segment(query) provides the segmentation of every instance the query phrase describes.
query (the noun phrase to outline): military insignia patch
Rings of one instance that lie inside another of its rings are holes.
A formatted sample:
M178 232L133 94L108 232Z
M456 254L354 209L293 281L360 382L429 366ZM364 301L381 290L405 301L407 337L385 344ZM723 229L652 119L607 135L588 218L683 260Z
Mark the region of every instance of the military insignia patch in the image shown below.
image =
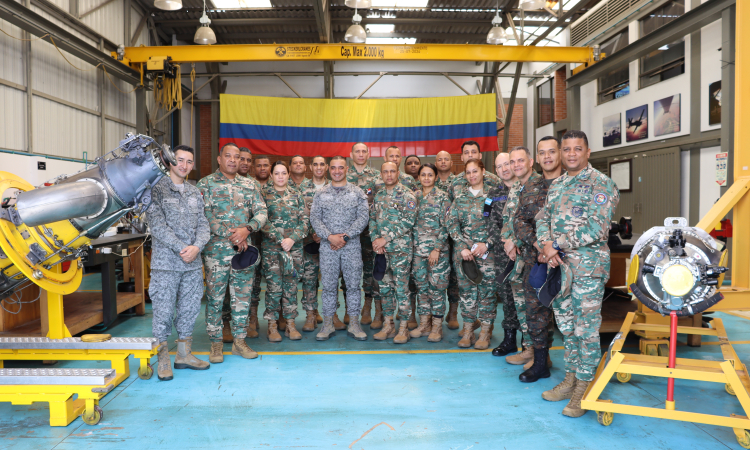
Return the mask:
M415 209L416 205L414 201L408 201L407 203L407 207L411 210Z
M368 188L366 191L366 195L371 195L372 193L372 188Z
M583 211L584 212L582 207L576 206L577 207L573 207L571 211L572 215L576 217L580 217L583 215Z
M495 201L497 201L502 202L507 200L507 196L501 196L496 198L495 197Z
M607 195L603 193L596 193L594 197L594 202L597 204L601 205L606 203L608 199Z

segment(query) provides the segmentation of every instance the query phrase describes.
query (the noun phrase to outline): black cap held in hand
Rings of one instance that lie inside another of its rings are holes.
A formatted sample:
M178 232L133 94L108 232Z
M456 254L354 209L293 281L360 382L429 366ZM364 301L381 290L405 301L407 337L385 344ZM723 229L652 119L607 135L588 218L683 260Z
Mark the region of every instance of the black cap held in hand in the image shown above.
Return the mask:
M386 258L384 254L376 254L375 259L373 271L373 278L378 281L382 281L384 277L387 267L387 262Z
M247 249L243 252L239 253L232 258L231 264L233 269L238 270L242 270L257 265L260 259L259 252L257 248L251 245L249 245Z

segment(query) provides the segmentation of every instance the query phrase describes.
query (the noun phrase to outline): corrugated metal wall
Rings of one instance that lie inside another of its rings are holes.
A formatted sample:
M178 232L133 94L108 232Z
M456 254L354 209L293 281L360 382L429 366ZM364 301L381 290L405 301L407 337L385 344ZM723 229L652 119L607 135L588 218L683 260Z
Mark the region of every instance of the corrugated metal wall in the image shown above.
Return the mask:
M0 85L0 138L0 148L15 150L21 150L27 147L25 134L17 131L25 129L26 115L26 96L24 92L12 87ZM20 85L24 85L25 70L23 60L22 42L0 33L0 77L8 82ZM16 27L0 19L0 27L7 33L17 38L21 38L22 32Z

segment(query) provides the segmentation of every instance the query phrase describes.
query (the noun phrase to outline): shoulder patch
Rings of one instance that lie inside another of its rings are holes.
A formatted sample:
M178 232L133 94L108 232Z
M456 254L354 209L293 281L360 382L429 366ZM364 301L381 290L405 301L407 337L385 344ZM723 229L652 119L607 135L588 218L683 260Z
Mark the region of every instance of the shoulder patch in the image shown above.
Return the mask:
M407 207L411 210L415 209L416 205L415 201L411 200L410 199L407 203Z
M608 201L608 197L605 193L599 192L594 195L594 201L595 203L600 205L604 204Z
M571 212L573 216L577 217L581 217L583 214L583 208L579 206L576 206L572 208Z

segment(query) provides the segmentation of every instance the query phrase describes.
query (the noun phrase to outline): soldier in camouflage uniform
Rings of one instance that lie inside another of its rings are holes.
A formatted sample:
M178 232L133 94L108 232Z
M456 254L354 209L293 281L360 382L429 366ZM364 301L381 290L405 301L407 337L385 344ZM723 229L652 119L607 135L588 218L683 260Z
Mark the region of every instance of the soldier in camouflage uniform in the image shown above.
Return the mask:
M448 276L450 272L450 265L447 224L451 203L446 193L434 187L438 169L432 164L427 164L419 168L421 189L415 193L418 205L417 218L413 229L414 255L412 265L412 275L417 284L418 294L418 313L420 317L419 327L410 332L411 337L428 336L428 342L439 342L442 338L442 322L445 311L445 291L448 285Z
M254 268L250 267L243 270L234 270L231 266L231 259L237 252L247 249L249 233L260 229L265 224L267 217L266 207L260 192L247 178L236 176L240 152L236 144L228 143L223 146L218 156L219 168L216 172L200 180L197 186L203 196L205 204L205 214L208 220L211 232L211 237L203 252L207 289L206 324L209 337L212 343L209 361L213 363L223 362L223 355L221 310L227 287L231 295L233 347L231 353L254 359L257 355L245 342L249 305L250 290L254 274Z
M382 330L373 337L377 340L384 340L392 337L395 343L405 343L409 341L408 320L412 310L408 295L408 284L412 258L412 231L416 218L417 208L416 199L412 191L398 182L399 170L395 163L386 162L381 167L381 176L385 185L376 195L370 213L369 227L373 241L373 249L376 253L386 255L387 267L384 277L379 283L385 318ZM393 322L393 315L398 304L398 315L401 321L398 333Z
M265 300L266 304L264 319L268 320L268 339L272 342L279 342L283 340L277 330L277 322L280 308L287 323L284 334L292 340L298 340L302 338L301 334L296 330L295 319L298 315L297 290L298 273L302 268L302 242L309 230L309 215L306 211L303 197L298 190L288 185L289 170L285 162L277 161L271 167L273 185L264 187L262 191L268 212L268 220L261 230L263 238L262 265L266 277L267 287Z
M446 318L447 327L450 329L458 329L457 312L458 308L459 296L458 283L454 266L453 256L454 252L452 239L449 238L449 247L450 270L448 286L448 297L449 309ZM438 175L434 186L449 195L449 202L454 200L450 197L451 187L457 176L451 172L452 166L452 157L447 151L439 151L436 156L436 166L438 170Z
M152 236L151 273L149 291L153 308L152 332L159 343L157 375L160 380L173 380L167 339L171 333L173 319L178 335L175 369L186 369L204 370L209 368L209 364L194 357L191 352L193 328L199 312L204 291L202 265L200 253L210 238L208 222L203 212L203 200L198 189L184 181L194 166L194 150L188 146L181 145L174 148L177 165L169 166L170 174L156 183L151 192L152 202L147 212L148 222Z
M373 251L369 228L367 226L360 236L363 265L363 289L365 298L361 313L361 324L369 324L371 329L381 329L383 322L382 304L378 284L372 276L375 255ZM369 208L371 209L376 192L383 185L380 176L380 171L369 166L370 151L365 143L357 143L352 146L350 164L347 173L347 181L361 188L367 196ZM373 301L375 308L375 315L371 316Z
M315 331L317 321L319 278L320 272L319 253L312 254L303 250L303 258L302 281L303 286L302 305L307 315L302 331ZM315 156L312 160L310 167L313 174L313 179L306 179L301 183L299 188L305 203L305 213L309 216L315 193L330 182L325 176L329 167L325 158L321 156ZM303 246L315 243L319 244L321 240L310 226L308 235L304 239Z
M463 327L460 333L459 347L466 348L474 344L476 349L485 349L489 347L492 331L492 324L496 316L495 275L494 260L494 244L490 241L489 226L489 211L484 211L490 187L484 184L484 165L480 159L470 159L466 165L466 174L469 184L467 188L461 191L452 203L448 225L448 231L454 242L454 264L458 277ZM475 285L464 273L462 266L464 260L474 260L483 279ZM480 337L476 338L474 331L481 325Z
M601 356L599 329L601 325L601 307L603 299L604 285L609 278L610 256L607 242L611 219L619 201L619 192L612 180L595 169L588 162L590 151L586 135L582 131L570 130L562 138L562 157L567 173L553 182L548 193L547 203L540 213L537 223L537 233L538 245L543 248L543 257L552 268L564 263L572 274L572 279L563 281L563 286L568 282L571 291L555 298L552 304L556 321L564 337L566 376L562 383L541 395L547 401L570 399L562 414L572 417L579 417L587 411L581 409L581 399L593 378ZM565 252L564 259L560 258L559 252Z
M481 159L480 147L478 143L474 141L465 141L461 147L461 159L465 164L471 159ZM454 201L460 191L467 188L469 184L465 177L465 173L463 172L457 175L449 189L448 193L452 200ZM485 171L484 182L489 188L499 187L502 183L499 177L487 171Z
M501 233L503 225L503 211L507 202L510 189L515 177L510 167L510 158L508 153L499 153L495 160L495 171L502 181L499 187L491 188L488 194L488 198L491 202L491 208L489 220L490 224L490 239L497 248L495 252L495 282L498 301L502 303L504 315L502 326L504 330L504 339L499 346L492 350L492 354L496 356L502 356L517 352L516 333L520 328L511 287L509 281L504 281L501 277L510 260L506 253L500 248L503 244Z
M305 176L306 168L304 157L300 155L294 155L290 161L289 166L290 173L287 185L294 189L299 190L302 183L306 180Z
M259 328L258 323L258 307L260 302L261 284L261 280L264 276L262 270L262 263L256 267L256 275L254 279L250 307L250 314L248 328L255 331L254 335L248 335L251 337L257 337ZM255 180L261 188L267 186L270 182L270 159L264 155L258 155L255 159L254 170ZM262 236L259 230L251 234L252 243L257 247L260 253L262 250ZM280 329L283 329L279 323Z

